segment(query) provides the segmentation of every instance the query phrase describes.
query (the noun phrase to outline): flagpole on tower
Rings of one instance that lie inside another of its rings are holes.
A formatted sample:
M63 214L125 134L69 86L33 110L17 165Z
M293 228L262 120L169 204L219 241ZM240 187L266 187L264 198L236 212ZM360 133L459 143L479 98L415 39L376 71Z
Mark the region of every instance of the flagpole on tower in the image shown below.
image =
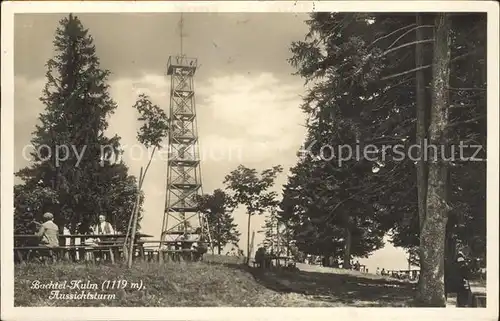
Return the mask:
M184 21L183 16L183 12L181 12L180 17L179 25L180 41L180 55L182 58L183 54L183 38L184 36L183 31Z

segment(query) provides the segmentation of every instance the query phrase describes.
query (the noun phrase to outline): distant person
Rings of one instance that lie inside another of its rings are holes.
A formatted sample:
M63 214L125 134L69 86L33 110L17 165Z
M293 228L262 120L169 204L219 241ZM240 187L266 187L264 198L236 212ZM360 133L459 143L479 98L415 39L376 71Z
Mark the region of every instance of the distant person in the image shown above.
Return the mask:
M105 216L101 214L98 218L100 220L99 221L92 229L94 235L111 235L115 234L115 232L111 224L112 223L107 222ZM100 252L94 253L95 257L97 261L108 258L108 253L103 253L99 251ZM96 238L94 242L93 246L98 245L101 240L102 239Z
M380 273L380 269L378 266L376 269L376 275L380 275L381 271Z
M106 221L106 217L103 215L99 215L99 223L95 225L93 229L94 233L95 234L100 235L104 235L115 234L115 232L112 226L109 222Z
M202 243L194 242L192 243L191 249L193 252L193 257L194 261L201 261L203 257L204 254L207 253L208 249L206 245Z
M77 248L80 247L82 244L82 239L81 237L78 237L74 238L74 244ZM76 234L82 234L81 229L82 222L76 224ZM78 248L76 251L75 258L75 260L79 261L80 259L80 251ZM85 242L85 239L83 239L83 242Z
M63 231L63 235L71 235L70 230L65 226L64 225ZM65 239L65 246L67 246L71 245L71 238L67 237Z
M89 237L84 239L85 245L89 245L92 246L97 245L97 241L98 239L91 237ZM96 227L92 226L88 229L90 230L84 235L92 235L92 236L97 234L94 229Z
M267 258L266 248L264 247L260 247L256 252L255 257L255 261L257 265L261 268L266 268Z
M59 240L58 236L59 232L59 228L53 221L54 218L52 213L47 212L43 215L44 223L40 225L37 235L41 238L40 245L48 247L55 247L59 246Z
M471 301L472 295L469 282L470 276L470 268L467 263L465 256L462 252L458 252L456 260L456 265L455 263L457 276L453 281L456 282L455 286L457 294L457 307L467 307L471 305Z
M385 268L382 268L382 269L380 273L382 276L385 276L386 274Z
M59 246L59 240L58 236L59 232L59 228L53 221L54 217L52 213L48 212L43 214L44 223L41 224L37 233L36 234L40 239L40 245L49 248L47 253L43 253L49 256L55 262L55 255L52 249Z
M66 237L63 245L67 247L71 245L71 238L67 237ZM63 229L63 235L71 235L70 230L69 231L68 227L64 226ZM65 258L69 260L70 256L70 255L69 251L65 251Z

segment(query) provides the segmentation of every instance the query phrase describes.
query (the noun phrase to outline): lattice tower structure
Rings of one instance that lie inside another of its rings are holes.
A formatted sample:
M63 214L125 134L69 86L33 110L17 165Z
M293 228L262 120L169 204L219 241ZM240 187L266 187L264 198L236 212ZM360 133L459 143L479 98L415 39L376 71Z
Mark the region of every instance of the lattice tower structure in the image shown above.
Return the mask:
M202 194L202 182L195 105L194 76L197 68L197 59L182 55L168 57L167 74L170 78L170 99L169 122L168 151L166 193L166 197L161 237L161 241L168 243L178 240L185 239L194 234L202 235L211 249L213 245L208 222L204 215L198 211L196 197Z

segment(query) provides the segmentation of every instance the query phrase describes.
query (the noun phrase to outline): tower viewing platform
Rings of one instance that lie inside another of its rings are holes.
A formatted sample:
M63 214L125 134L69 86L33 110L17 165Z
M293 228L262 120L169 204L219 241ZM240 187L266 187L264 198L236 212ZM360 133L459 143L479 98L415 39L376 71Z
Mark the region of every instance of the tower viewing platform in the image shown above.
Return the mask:
M190 74L194 74L196 70L197 66L197 58L191 58L184 56L170 56L168 60L167 67L167 75L170 75L174 74L175 70L179 70L188 71Z

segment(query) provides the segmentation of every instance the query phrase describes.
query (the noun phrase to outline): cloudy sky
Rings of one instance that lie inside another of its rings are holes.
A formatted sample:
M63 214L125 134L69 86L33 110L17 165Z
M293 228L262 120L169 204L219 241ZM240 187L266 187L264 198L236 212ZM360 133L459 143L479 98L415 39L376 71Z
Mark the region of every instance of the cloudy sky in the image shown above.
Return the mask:
M296 153L302 143L305 131L303 126L305 119L299 108L304 89L302 79L292 75L293 70L286 60L290 55L289 48L292 41L303 39L307 31L304 14L277 13L193 13L184 15L184 53L191 57L197 57L199 66L195 79L196 103L202 160L203 190L206 194L222 186L223 177L240 164L261 170L280 163L286 170L278 179L275 189L280 192L289 168L296 163ZM131 107L140 93L149 93L154 103L168 110L169 82L164 73L168 56L177 54L180 50L179 29L179 14L109 14L81 14L77 15L93 37L102 67L112 72L109 82L113 98L119 107L110 120L109 133L120 135L126 151L125 160L130 168L131 174L138 175L140 167L147 164L147 153L137 147L136 132L139 126L135 112ZM31 133L43 108L39 100L44 83L45 63L54 54L52 40L59 21L65 15L57 14L16 14L15 22L15 171L26 166L29 160L22 156L23 147L29 144ZM158 156L153 160L143 187L146 195L143 231L159 237L165 195L166 167L165 158ZM365 262L372 271L378 266L388 268L403 268L407 267L404 253L387 244L386 248L377 252ZM242 235L241 248L245 248L247 234L244 211L238 209L234 214ZM258 231L263 223L264 217L255 217L252 223L252 230ZM256 246L263 238L256 232Z

